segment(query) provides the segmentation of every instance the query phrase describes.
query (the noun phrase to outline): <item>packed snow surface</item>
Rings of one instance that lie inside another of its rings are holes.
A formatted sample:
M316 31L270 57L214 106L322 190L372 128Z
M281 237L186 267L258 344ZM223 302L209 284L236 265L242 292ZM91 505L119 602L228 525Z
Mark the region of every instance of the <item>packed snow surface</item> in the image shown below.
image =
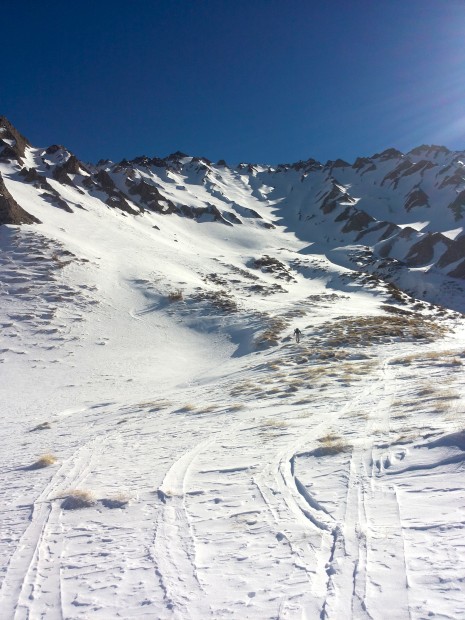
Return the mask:
M386 286L361 280L333 251L325 252L297 238L268 207L249 196L248 208L259 211L276 227L236 226L151 213L138 217L104 209L90 198L72 215L44 203L33 188L9 178L7 185L16 199L44 223L40 226L0 227L1 365L0 608L4 620L145 618L162 619L382 619L465 618L465 432L463 422L464 329L461 315L419 301L394 299ZM230 200L244 205L244 197L234 184L222 188ZM304 332L298 345L291 336L295 326ZM181 178L172 193L187 194ZM464 296L458 282L450 294Z

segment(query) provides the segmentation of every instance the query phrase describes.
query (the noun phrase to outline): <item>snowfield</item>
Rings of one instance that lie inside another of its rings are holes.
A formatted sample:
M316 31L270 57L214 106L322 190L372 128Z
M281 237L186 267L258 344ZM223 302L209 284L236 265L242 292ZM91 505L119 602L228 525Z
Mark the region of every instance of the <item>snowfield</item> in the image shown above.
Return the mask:
M256 189L225 170L218 190L239 208L256 210L273 228L251 222L238 226L156 213L128 216L68 187L59 191L76 205L73 215L51 205L2 167L8 190L42 225L0 226L1 346L0 616L6 620L165 619L450 619L465 619L465 453L464 404L465 324L457 309L465 300L462 281L449 279L433 290L434 277L410 276L442 300L444 308L411 298L384 283L356 273L334 244L323 251L324 228L318 244L295 236L276 199L268 199L266 186ZM174 199L194 206L206 203L202 186L194 197L181 175L170 186ZM295 326L304 332L299 345L291 338Z

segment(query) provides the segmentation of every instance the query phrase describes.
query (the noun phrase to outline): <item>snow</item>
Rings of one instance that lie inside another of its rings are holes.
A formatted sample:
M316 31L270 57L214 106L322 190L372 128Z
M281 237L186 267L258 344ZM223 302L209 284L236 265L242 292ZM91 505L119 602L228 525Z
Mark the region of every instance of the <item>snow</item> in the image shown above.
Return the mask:
M378 619L465 618L464 488L463 387L465 331L462 317L425 306L398 327L390 295L381 287L368 288L355 278L344 249L310 243L291 231L296 212L323 186L303 187L286 220L277 191L236 171L222 169L216 197L178 172L163 188L175 200L193 206L234 204L257 212L277 228L261 229L252 221L233 227L152 213L129 217L70 187L54 185L70 203L85 207L70 214L51 206L4 167L5 182L16 200L44 223L40 226L0 227L1 341L2 482L0 486L0 606L3 618L85 619L328 618ZM89 493L93 503L84 509L66 510L62 502L74 489ZM290 276L253 267L253 260L267 255L277 259ZM30 468L42 454L55 454L57 463L42 469ZM444 305L464 292L437 288ZM295 325L304 333L299 346L291 339ZM434 280L411 274L421 288ZM274 344L259 340L268 329ZM220 305L229 295L237 307Z

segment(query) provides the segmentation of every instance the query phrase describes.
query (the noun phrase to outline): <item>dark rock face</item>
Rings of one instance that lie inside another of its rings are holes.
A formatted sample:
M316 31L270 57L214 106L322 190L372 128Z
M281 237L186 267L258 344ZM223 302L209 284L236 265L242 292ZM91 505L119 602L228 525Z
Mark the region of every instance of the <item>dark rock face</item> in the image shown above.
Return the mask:
M352 207L348 207L342 215L348 216L345 218L347 221L342 230L343 233L349 233L355 231L360 232L366 229L371 223L375 221L373 217L372 217L363 210L356 209ZM335 221L342 220L343 219L340 215Z
M130 195L139 196L141 203L150 210L155 212L168 214L176 211L174 204L169 200L163 197L158 188L141 180L140 182L131 186L128 191Z
M70 213L73 213L73 211L66 201L60 197L59 193L50 184L47 179L47 178L38 173L36 169L23 168L19 173L27 183L33 183L36 188L44 190L41 197L51 204Z
M447 251L442 255L438 262L438 267L443 268L465 258L465 236L461 236L463 237L459 237L453 241L449 240L448 247Z
M331 160L328 160L325 167L327 167L331 169L336 168L340 168L351 167L349 163L339 158L333 161Z
M439 189L442 189L449 185L456 186L463 183L465 180L465 171L463 171L456 169L453 174L445 177L439 185Z
M41 183L44 179L37 171L35 168L24 168L20 171L19 175L24 178L25 181L29 183Z
M428 196L422 189L417 188L409 194L404 206L404 208L408 211L416 207L429 207Z
M462 218L465 207L465 190L462 190L457 196L455 200L450 204L448 208L452 210L454 214L456 221L460 220Z
M89 172L83 164L77 159L75 155L71 155L67 161L61 167L69 174L80 174L82 171Z
M411 247L405 259L407 264L414 267L422 266L432 262L435 252L436 244L440 243L449 248L452 242L442 234L438 233L428 233L421 239Z
M383 161L385 161L391 159L401 158L404 156L401 152L394 148L390 148L383 151L384 152L374 154L371 159L377 159Z
M63 165L58 165L53 171L53 178L62 184L68 185L74 187L76 186L74 184L69 177L67 172Z
M355 201L345 192L344 192L335 185L334 185L332 189L326 194L320 207L324 214L328 214L334 210L337 206L337 202L348 202L352 203Z
M394 188L396 188L398 184L400 179L406 171L410 169L413 165L410 160L406 159L401 162L397 167L385 176L381 183L383 186L386 182L390 181L394 182Z
M122 210L124 212L134 215L138 215L140 211L137 211L130 206L126 200L126 196L115 185L109 174L105 170L100 170L95 177L98 184L96 187L104 191L108 195L108 199L105 202L108 206Z
M15 225L26 224L41 223L39 220L27 212L21 207L18 204L10 194L5 185L1 173L0 175L0 225L5 224L10 224Z
M0 115L0 159L15 160L21 162L25 154L25 150L26 146L30 146L30 144L26 138L16 130L16 128L10 123L6 117ZM14 141L13 146L4 140Z
M60 145L56 145L56 144L48 147L45 152L47 154L54 154L60 150L64 149L64 147Z

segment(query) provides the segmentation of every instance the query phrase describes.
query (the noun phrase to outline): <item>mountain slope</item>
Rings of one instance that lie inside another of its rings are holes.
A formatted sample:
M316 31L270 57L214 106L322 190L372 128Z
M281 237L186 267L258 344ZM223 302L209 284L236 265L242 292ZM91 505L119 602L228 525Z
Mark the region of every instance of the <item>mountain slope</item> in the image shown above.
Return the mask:
M465 615L463 588L464 439L462 415L465 330L461 313L464 283L438 264L405 258L419 240L440 247L436 234L458 242L456 215L431 218L429 232L418 232L401 202L394 204L394 181L384 182L385 211L360 207L363 166L311 161L277 167L215 164L178 153L163 160L142 158L132 162L84 164L61 146L36 149L27 144L19 158L7 150L0 167L10 197L42 224L0 226L2 444L0 604L4 618L334 618L459 618ZM403 158L390 152L370 159L380 176L363 178L372 193ZM460 156L436 148L407 155L413 165L428 158L440 170ZM412 177L431 174L435 168L423 165L397 183L405 190ZM291 338L296 325L304 332L299 346ZM378 255L388 240L397 239L384 257ZM398 287L421 293L415 299ZM415 232L402 238L408 224Z

